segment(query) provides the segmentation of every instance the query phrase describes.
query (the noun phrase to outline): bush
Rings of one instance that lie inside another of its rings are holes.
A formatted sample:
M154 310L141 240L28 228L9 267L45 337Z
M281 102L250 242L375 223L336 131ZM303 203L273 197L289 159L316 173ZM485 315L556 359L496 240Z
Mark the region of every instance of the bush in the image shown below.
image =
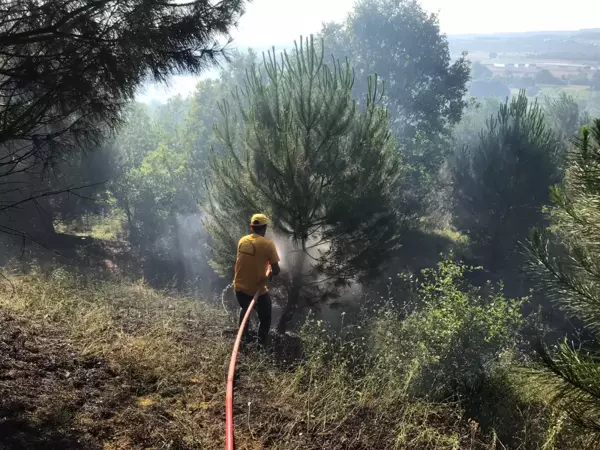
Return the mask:
M489 376L492 366L504 352L509 352L514 348L519 331L524 322L519 308L525 299L506 299L502 292L502 286L497 287L488 282L484 289L465 283L467 272L480 270L454 261L451 256L440 262L436 268L423 270L421 279L415 282L416 298L405 319L399 322L388 312L379 321L377 328L389 330L396 329L396 338L386 343L410 360L416 361L423 370L418 392L432 396L431 385L436 385L435 397L439 399L452 395L463 397L475 390Z
M478 98L497 97L504 99L511 96L511 92L507 85L496 79L479 79L472 82L469 90L469 94Z
M549 70L545 69L539 72L535 75L535 79L536 83L540 84L557 85L564 85L567 83L562 79L555 77Z
M507 299L502 292L502 286L487 285L482 288L474 287L466 281L470 272L481 270L454 261L450 255L432 269L425 269L418 280L403 276L400 281L413 287L411 300L400 307L400 298L389 298L385 305L373 310L373 301L364 305L363 320L356 324L343 326L340 333L329 332L323 322L309 320L301 331L312 379L327 385L318 404L330 402L333 396L341 396L335 413L345 417L344 408L368 405L385 418L385 410L396 410L398 414L432 412L431 405L456 405L452 413L469 420L471 429L481 438L494 441L497 437L508 448L540 448L553 449L565 433L561 417L553 415L553 411L539 399L529 394L531 388L519 375L520 364L515 357L518 338L525 321L519 310L525 299ZM464 438L463 444L458 448L471 448Z

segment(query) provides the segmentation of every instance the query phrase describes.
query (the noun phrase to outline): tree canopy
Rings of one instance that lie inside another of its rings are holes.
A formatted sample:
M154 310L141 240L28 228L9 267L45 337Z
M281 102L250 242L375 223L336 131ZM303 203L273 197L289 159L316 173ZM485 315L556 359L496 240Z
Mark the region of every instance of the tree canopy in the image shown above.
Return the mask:
M537 230L533 233L530 248L532 255L531 273L536 277L547 296L571 315L583 321L586 327L596 335L600 329L600 293L598 289L600 278L598 270L600 266L600 236L599 231L600 217L598 205L600 200L600 119L596 119L591 127L585 127L569 158L564 183L552 189L553 206L549 210L551 225L546 231ZM544 349L541 353L549 371L543 378L549 388L549 395L562 408L569 412L572 418L597 436L600 435L600 365L598 361L597 341L590 341L570 344L566 339L555 351Z
M531 227L539 224L542 216L542 206L548 203L548 189L561 177L558 165L559 148L558 142L552 132L546 126L542 108L536 103L531 104L522 90L519 96L501 105L496 117L490 117L476 147L467 147L459 153L453 165L453 175L456 227L468 235L485 267L495 270L502 268L516 267L514 258L518 243L527 239Z
M469 63L464 54L456 60L451 59L446 35L441 34L437 15L426 12L416 0L360 0L344 22L326 24L321 33L326 45L326 54L342 60L347 57L359 76L375 73L385 82L386 90L383 100L389 112L392 132L399 143L399 148L409 169L400 187L414 213L423 214L431 207L431 194L440 187L437 176L449 152L450 146L447 140L452 128L460 119L467 101L465 97L469 76ZM361 99L366 97L366 85L358 83L354 87L355 98Z
M469 78L469 64L464 56L455 61L451 60L446 37L440 33L437 15L426 12L416 0L360 0L354 10L342 24L325 24L322 33L328 51L341 60L347 56L358 74L376 73L386 82L386 105L389 109L393 128L399 137L411 138L420 133L427 135L447 132L451 126L459 121L465 104L466 84ZM361 93L365 92L364 86L357 86Z
M214 4L206 0L199 0L183 3L173 1L51 0L37 2L14 0L0 5L0 45L3 49L0 65L0 95L3 100L0 109L0 177L20 177L14 181L27 185L24 174L37 173L60 160L63 154L93 147L105 136L122 122L122 107L132 99L137 89L147 79L164 81L172 74L184 72L199 73L224 50L217 40L223 38L242 12L243 1L227 0ZM13 196L5 199L5 209L22 200ZM41 194L28 192L24 197L35 197Z
M273 217L275 230L290 238L294 248L301 254L299 266L293 275L305 281L292 281L293 286L306 284L306 278L313 283L317 272L337 286L354 279L367 280L397 247L402 220L393 207L392 202L400 173L400 162L391 137L387 112L382 106L382 86L375 77L369 80L364 109L359 109L352 95L354 76L349 64L335 62L331 65L324 64L323 49L318 50L312 37L296 44L291 54L285 52L279 59L274 51L264 56L264 64L249 71L243 88L236 92L234 105L227 101L221 103L222 122L217 129L222 155L211 158L212 169L208 226L213 240L213 263L222 274L231 274L238 241L252 212L264 211ZM283 320L289 320L302 299L301 292L288 292Z

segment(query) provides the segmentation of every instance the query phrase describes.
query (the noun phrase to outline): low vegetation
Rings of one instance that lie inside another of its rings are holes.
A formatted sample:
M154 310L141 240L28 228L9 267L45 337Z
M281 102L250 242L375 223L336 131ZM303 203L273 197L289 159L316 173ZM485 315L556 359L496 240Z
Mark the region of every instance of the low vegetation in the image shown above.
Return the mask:
M421 282L414 283L416 295L403 320L391 307L393 298L362 322L344 327L336 334L320 321L308 320L301 333L304 348L300 353L297 339L275 346L276 354L265 354L249 347L241 353L235 400L238 448L427 449L502 449L502 439L511 440L511 448L569 448L559 418L540 402L527 397L511 368L515 353L511 336L522 325L517 302L506 300L500 291L488 294L460 285L466 267L446 259L438 268L425 271ZM49 272L9 276L2 286L0 304L2 308L3 378L0 388L5 404L21 403L21 408L5 411L2 426L23 447L34 448L33 433L17 433L24 425L40 431L51 429L53 442L62 442L65 448L76 448L75 442L85 442L85 448L223 448L223 407L226 364L232 341L226 312L191 298L164 294L141 283L110 276L94 278L59 269ZM485 408L466 412L459 399L466 394L476 391L497 411L499 400L507 417L491 416ZM26 360L38 383L48 388L43 396L35 396L35 386L18 387ZM471 342L469 353L461 351L466 340Z

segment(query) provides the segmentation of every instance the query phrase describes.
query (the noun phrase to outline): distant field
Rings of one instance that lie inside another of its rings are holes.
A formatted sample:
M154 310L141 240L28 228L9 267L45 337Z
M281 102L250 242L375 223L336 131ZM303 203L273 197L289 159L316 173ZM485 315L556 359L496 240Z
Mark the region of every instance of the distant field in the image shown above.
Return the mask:
M564 64L578 66L584 66L588 65L592 66L596 66L600 65L600 62L595 60L559 59L537 58L530 56L526 53L499 53L497 58L493 59L489 57L490 53L482 51L468 51L467 58L472 61L478 61L484 64L491 64L498 63L502 64L519 63L542 64L540 65L553 64ZM458 54L451 56L456 57L461 56Z
M598 97L597 93L593 91L587 86L581 86L575 85L563 86L539 85L540 89L539 95L546 95L552 97L558 96L561 92L565 92L575 98L579 100L585 101L589 101L594 99Z
M590 113L593 116L600 117L600 92L593 91L587 86L579 86L575 85L565 86L539 85L541 91L535 96L540 99L546 96L553 98L558 97L561 92L565 92L581 102ZM519 94L519 89L515 88L511 88L511 95L515 96Z
M544 96L555 97L559 96L561 92L565 92L575 98L583 101L600 100L600 95L596 92L592 91L588 86L584 86L570 85L566 86L544 85L538 85L540 91L536 96ZM511 88L511 95L517 95L519 92L519 88Z
M593 33L580 31L506 34L463 36L449 36L452 57L458 57L463 50L468 52L467 58L473 62L478 62L486 66L494 76L511 86L516 77L534 77L543 69L549 70L555 77L567 80L581 80L582 75L591 80L600 68L600 57L596 29ZM555 97L564 91L582 103L592 116L600 117L600 92L591 90L587 85L544 85L538 84L539 92L536 97ZM512 96L518 94L519 89L511 89ZM497 58L490 58L491 52L496 53ZM554 56L551 58L545 58L539 55ZM493 65L505 65L504 68Z

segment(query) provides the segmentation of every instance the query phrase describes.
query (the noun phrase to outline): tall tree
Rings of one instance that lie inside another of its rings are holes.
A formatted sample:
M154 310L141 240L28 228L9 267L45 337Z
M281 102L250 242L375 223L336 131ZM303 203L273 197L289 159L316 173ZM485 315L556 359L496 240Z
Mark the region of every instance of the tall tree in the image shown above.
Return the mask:
M445 138L449 135L454 124L458 123L466 103L465 97L470 70L469 63L464 55L453 62L450 55L447 38L440 32L438 17L423 10L417 0L359 0L354 9L343 23L330 23L325 25L321 33L327 47L327 52L342 60L347 58L360 76L374 72L386 82L385 106L389 109L392 130L399 142L407 164L411 169L405 178L402 189L415 211L420 212L427 207L428 200L437 187L437 173L445 160L450 146ZM357 98L365 98L366 86L357 83L354 89Z
M326 24L321 32L329 52L341 59L348 57L358 74L377 73L386 83L386 105L393 121L393 127L399 136L414 137L417 133L434 134L450 131L453 124L459 122L465 103L464 96L470 71L469 64L464 56L453 62L450 56L447 38L441 34L437 15L427 13L416 0L359 0L354 9L343 24ZM364 93L364 85L355 87Z
M553 188L551 192L553 204L549 211L551 226L545 231L537 230L533 233L530 247L532 255L532 272L546 295L569 314L578 318L596 335L600 330L600 206L600 119L596 119L590 128L585 127L568 160L563 186ZM554 353L544 349L542 353L543 359L549 370L544 376L551 398L561 407L568 411L573 419L588 428L600 439L600 366L596 342L594 351L585 350L586 344L574 347L565 340Z
M501 105L496 117L490 117L476 147L466 147L457 155L452 168L455 204L455 224L459 230L468 235L476 255L486 268L495 271L518 269L515 258L518 242L527 240L531 227L541 225L543 218L542 207L548 203L548 188L559 180L560 172L557 163L559 145L553 134L546 126L542 109L537 103L530 104L523 90L519 96Z
M200 170L205 170L208 162L211 147L216 143L213 129L220 119L219 115L214 113L218 110L218 102L229 97L238 85L242 85L246 72L258 60L255 51L249 50L246 54L235 50L228 58L227 64L222 67L219 78L200 81L192 98L191 105L186 118L186 145L190 145L194 157L197 161L196 167Z
M398 158L391 138L387 110L381 106L382 91L377 79L370 79L364 107L359 109L352 95L354 76L349 64L334 63L330 66L324 63L323 50L318 51L312 37L297 44L291 54L284 53L279 60L274 51L264 56L264 65L248 71L245 86L236 92L236 109L226 101L221 103L222 121L217 131L224 156L216 156L211 160L212 175L210 219L207 224L213 240L213 265L224 276L232 276L237 241L247 230L248 219L254 211L264 211L272 216L275 230L290 239L294 252L283 256L288 265L284 311L277 329L282 331L300 308L323 301L335 294L335 289L354 279L367 280L376 274L381 264L389 258L397 247L402 219L391 204L401 170Z
M27 0L11 0L0 5L0 45L3 49L0 66L0 175L6 183L28 184L28 175L39 176L41 171L60 159L63 154L78 150L85 144L94 143L121 123L122 106L133 98L137 88L149 77L162 82L172 74L182 72L198 73L215 59L224 49L215 42L227 33L242 11L243 0L225 0L215 3L205 0L185 2L154 0L143 1L137 0L46 0L34 2ZM4 190L1 209L5 213L15 206L49 192L24 191L23 187L19 190Z

